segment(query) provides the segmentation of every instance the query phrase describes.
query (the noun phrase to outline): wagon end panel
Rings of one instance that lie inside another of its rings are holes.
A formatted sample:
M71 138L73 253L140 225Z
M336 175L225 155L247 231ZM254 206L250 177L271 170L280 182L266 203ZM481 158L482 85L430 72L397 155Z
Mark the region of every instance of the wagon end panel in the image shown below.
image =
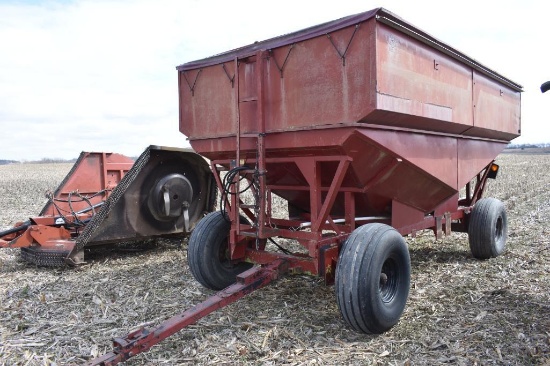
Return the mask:
M234 89L235 61L208 66L190 70L178 71L179 104L180 110L179 131L188 137L199 138L212 138L229 135L234 133L236 106Z
M521 121L520 117L521 109L521 97L520 92L509 87L474 70L473 75L473 96L474 104L473 108L474 124L474 128L466 132L465 135L469 135L499 139L501 139L509 141L519 136L521 132Z
M507 142L492 141L473 139L458 139L458 187L463 187L469 182L478 174L507 147Z

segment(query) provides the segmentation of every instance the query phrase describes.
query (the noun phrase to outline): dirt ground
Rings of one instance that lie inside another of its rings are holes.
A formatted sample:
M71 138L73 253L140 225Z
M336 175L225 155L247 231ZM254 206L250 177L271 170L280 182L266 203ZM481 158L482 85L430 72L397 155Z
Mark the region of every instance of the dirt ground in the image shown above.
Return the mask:
M508 212L509 234L506 252L501 257L485 261L475 260L470 253L466 234L454 234L437 242L430 232L423 232L414 239L408 237L412 266L411 289L405 312L397 325L385 334L376 336L359 334L346 327L337 307L333 287L326 287L320 279L306 276L288 276L232 305L215 312L126 363L132 365L220 364L225 365L427 365L442 364L465 365L550 365L550 154L503 154L497 160L502 168L496 181L490 181L487 194L504 202ZM91 255L87 264L77 268L40 268L22 261L17 249L0 249L0 365L67 365L78 364L111 350L111 338L125 334L141 325L153 325L198 303L212 294L193 279L187 264L185 243L158 241L138 250L133 247L125 247ZM70 164L0 165L0 230L38 213L45 202L43 191L55 189L69 170Z

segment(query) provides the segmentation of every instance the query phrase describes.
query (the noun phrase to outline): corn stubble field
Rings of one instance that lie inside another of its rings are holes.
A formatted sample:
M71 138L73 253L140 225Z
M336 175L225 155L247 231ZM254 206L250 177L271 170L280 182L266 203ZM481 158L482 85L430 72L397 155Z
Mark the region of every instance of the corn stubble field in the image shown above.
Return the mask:
M496 160L502 166L497 180L489 182L487 195L501 199L507 207L509 227L508 245L505 254L495 259L480 261L471 257L466 234L455 234L436 242L431 232L421 232L415 239L407 238L412 262L411 290L405 311L399 323L387 333L376 336L359 334L347 328L340 316L332 287L326 287L319 278L304 276L288 276L209 316L129 361L127 365L230 364L296 365L323 365L346 364L375 365L453 364L462 365L550 365L550 161L550 154L533 155L503 154ZM22 262L16 249L0 250L0 365L65 365L78 364L111 350L111 338L125 334L139 325L153 325L207 298L212 292L201 287L190 274L186 260L186 245L167 241L156 241L140 252L124 247L101 253L94 253L87 264L77 268L41 268ZM38 213L45 202L43 191L55 189L69 170L71 164L29 165L0 166L0 230Z

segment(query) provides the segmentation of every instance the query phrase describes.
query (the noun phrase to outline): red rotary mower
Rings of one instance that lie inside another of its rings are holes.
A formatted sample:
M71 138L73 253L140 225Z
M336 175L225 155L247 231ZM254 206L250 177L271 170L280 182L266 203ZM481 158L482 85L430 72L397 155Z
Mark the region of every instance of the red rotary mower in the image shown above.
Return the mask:
M180 114L180 131L187 136L194 150L208 159L221 194L221 211L211 213L199 221L188 241L188 262L195 279L204 286L221 292L154 328L142 328L114 341L114 350L90 363L110 366L148 349L153 345L218 308L231 303L287 273L306 273L324 278L327 284L334 284L337 304L347 325L362 333L382 333L396 325L405 307L409 291L410 259L404 237L429 228L439 238L454 231L467 232L472 255L483 260L500 255L506 246L507 220L503 204L494 198L482 198L488 179L497 177L498 168L493 159L520 133L520 96L522 87L384 9L380 8L178 66ZM276 217L272 208L274 195L287 201L289 217ZM280 237L298 242L305 249L294 254L277 242Z
M21 248L22 258L28 262L43 266L75 265L83 262L85 249L90 247L151 238L187 235L199 219L214 208L217 190L207 162L191 150L156 146L149 146L136 161L120 154L100 152L82 152L77 161L55 192L48 194L48 201L37 217L15 224L13 228L0 232L0 248Z

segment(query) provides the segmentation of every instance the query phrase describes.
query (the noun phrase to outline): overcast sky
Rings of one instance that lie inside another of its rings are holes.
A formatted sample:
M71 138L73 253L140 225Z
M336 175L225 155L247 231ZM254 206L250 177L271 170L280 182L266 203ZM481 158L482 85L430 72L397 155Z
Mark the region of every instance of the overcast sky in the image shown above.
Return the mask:
M33 160L44 158L76 158L81 151L110 151L135 156L150 144L187 147L186 137L178 132L177 65L317 24L382 6L409 22L523 86L522 101L522 136L513 143L531 143L550 142L550 93L542 94L539 88L541 83L550 79L550 55L548 21L550 3L542 0L506 1L478 0L474 1L408 0L351 1L295 0L256 1L250 0L172 0L125 1L80 0L0 1L0 159Z

